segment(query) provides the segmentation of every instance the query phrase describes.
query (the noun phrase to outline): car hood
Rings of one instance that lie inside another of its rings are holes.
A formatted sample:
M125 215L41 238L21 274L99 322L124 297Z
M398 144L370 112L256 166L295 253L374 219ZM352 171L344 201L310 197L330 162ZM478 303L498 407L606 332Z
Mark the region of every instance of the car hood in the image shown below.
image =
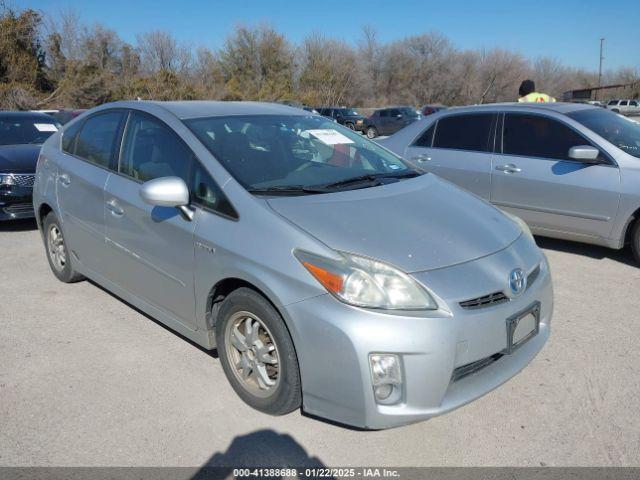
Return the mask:
M35 173L36 165L41 145L24 144L26 145L0 145L0 172L17 173Z
M440 268L473 260L506 248L520 236L521 230L519 226L490 204L431 174L378 187L299 197L275 197L267 200L272 209L333 249L355 253L388 262L410 273Z

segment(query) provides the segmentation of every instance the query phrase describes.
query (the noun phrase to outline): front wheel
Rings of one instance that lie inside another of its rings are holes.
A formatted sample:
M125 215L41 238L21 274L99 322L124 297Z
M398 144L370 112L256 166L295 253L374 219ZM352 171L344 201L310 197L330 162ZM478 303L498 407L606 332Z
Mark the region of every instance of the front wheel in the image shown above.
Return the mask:
M366 136L370 139L377 137L378 133L375 127L374 127L371 126L366 129Z
M301 383L297 357L292 340L282 318L272 305L261 295L249 288L241 288L232 292L224 299L220 308L216 330L216 339L218 351L225 375L238 395L250 406L260 411L273 415L283 415L301 407Z

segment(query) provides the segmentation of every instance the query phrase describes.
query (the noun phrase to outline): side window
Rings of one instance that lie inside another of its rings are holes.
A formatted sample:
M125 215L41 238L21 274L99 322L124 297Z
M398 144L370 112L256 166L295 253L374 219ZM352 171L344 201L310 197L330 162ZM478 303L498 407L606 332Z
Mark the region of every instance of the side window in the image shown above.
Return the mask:
M79 132L84 122L79 121L63 130L62 139L62 150L70 154L75 154L75 149L76 139Z
M85 121L80 131L76 141L75 150L75 155L106 168L110 167L111 160L115 155L117 147L116 145L120 126L123 116L123 112L107 112L109 113L99 114L89 118Z
M192 178L191 193L193 203L198 204L204 207L234 218L238 217L237 213L228 200L218 185L202 165L198 162L194 162L194 169Z
M379 112L379 116L383 118L390 117L389 110L382 110Z
M390 109L392 110L388 110L388 116L391 117L396 117L401 113L400 110L396 109Z
M482 152L487 152L491 149L489 147L493 114L475 114L471 115L455 115L441 118L438 122L433 143L434 148L452 149Z
M612 105L610 106L616 105L618 104L618 100L613 100L609 101L608 105Z
M638 102L636 101L631 101L629 105L632 106L636 107L638 106Z
M414 145L418 147L427 147L427 148L432 146L434 132L435 130L435 122L424 132L423 132Z
M591 144L590 142L572 129L556 120L550 118L534 115L506 114L504 123L503 140L503 154L564 160L568 160L568 152L571 147Z
M148 115L132 112L127 123L126 129L123 141L123 148L119 168L120 172L142 182L161 177L176 176L181 178L188 184L189 171L193 156L192 152L187 148L174 132L161 122Z
M628 106L629 103L628 100L624 100L620 102L620 106Z

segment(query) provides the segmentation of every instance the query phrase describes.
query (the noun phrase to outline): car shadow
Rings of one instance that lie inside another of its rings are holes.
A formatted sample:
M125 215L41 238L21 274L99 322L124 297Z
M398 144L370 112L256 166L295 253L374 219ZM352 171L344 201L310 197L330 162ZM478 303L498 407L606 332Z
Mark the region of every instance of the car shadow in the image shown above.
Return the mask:
M234 478L233 471L239 468L271 468L284 470L294 467L298 469L302 468L321 469L327 468L319 458L310 456L306 450L289 434L280 434L270 429L263 429L244 435L235 437L225 452L215 452L204 465L193 475L192 480L202 480L212 478ZM334 478L330 476L324 476L322 471L303 476L306 478L313 477ZM269 473L280 473L278 472L263 472L267 475L257 475L261 478L284 478L280 475L267 476Z
M208 350L185 336L167 326L146 313L127 301L89 278L87 281L97 288L103 291L118 301L123 303L129 307L164 329L193 346L214 359L218 359L218 354L217 349Z
M536 236L535 239L537 244L540 248L552 250L560 252L576 254L599 260L607 258L629 266L638 266L634 259L632 254L628 248L624 248L620 250L612 249L600 246L546 237L540 237Z
M33 219L27 219L9 220L0 222L0 232L17 232L35 230L38 228L37 225L36 220L32 218Z

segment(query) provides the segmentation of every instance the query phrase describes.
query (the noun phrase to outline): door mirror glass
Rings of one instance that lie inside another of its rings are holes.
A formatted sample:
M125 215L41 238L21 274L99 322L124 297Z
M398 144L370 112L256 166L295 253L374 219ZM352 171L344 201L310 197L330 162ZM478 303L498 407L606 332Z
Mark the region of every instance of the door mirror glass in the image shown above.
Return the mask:
M162 177L143 183L140 189L140 196L145 203L156 206L173 207L179 207L186 206L189 202L189 191L185 181L178 177Z
M581 146L575 146L570 148L568 154L569 158L587 163L599 163L598 158L600 153L598 149L594 147L587 145Z

